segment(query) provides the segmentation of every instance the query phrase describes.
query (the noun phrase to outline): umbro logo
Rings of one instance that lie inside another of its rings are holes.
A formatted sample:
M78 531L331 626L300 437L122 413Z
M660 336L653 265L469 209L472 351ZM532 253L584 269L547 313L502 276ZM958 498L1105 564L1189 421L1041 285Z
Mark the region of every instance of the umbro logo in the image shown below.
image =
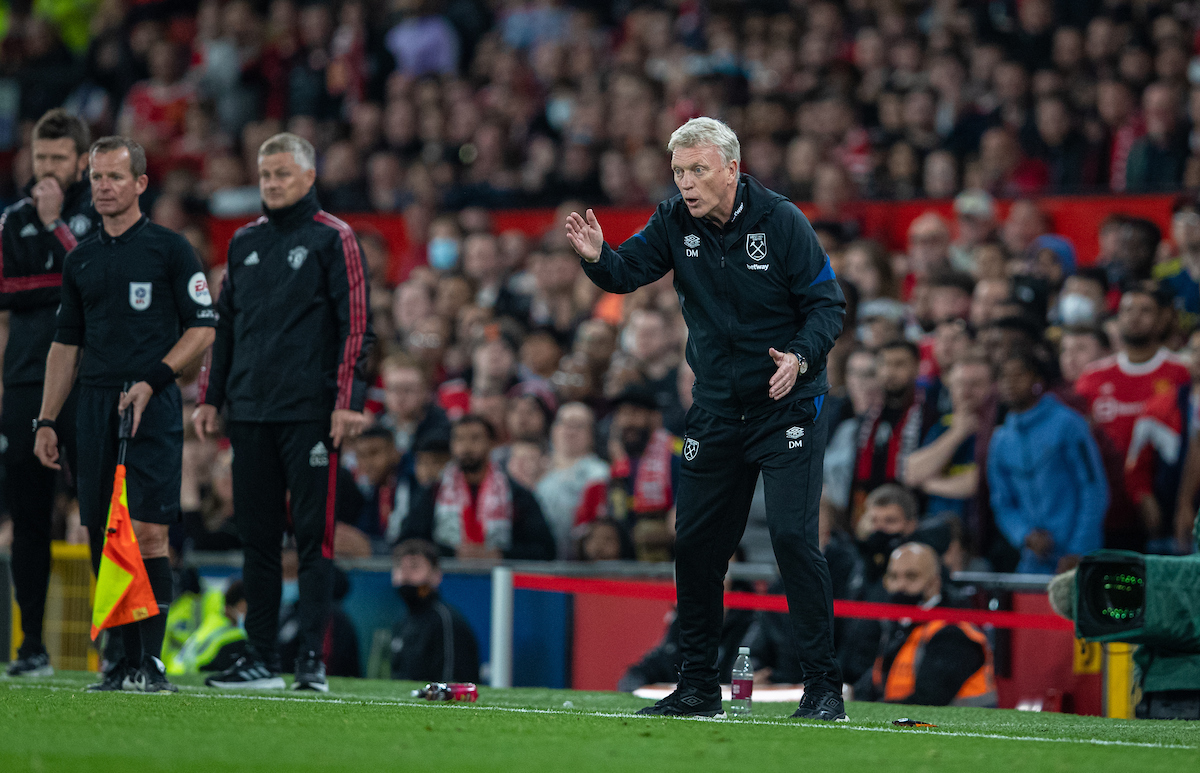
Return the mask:
M685 253L686 257L693 258L699 257L699 253L698 248L700 244L700 238L694 234L690 234L684 237Z
M323 442L318 442L310 451L309 463L311 467L328 467L329 463L329 457L327 448Z
M705 703L703 699L695 695L690 695L682 698L680 702L685 704L689 706L696 706L702 703Z
M252 251L246 258L243 262L243 265L246 266L256 265L260 263L259 257L257 251Z
M33 237L39 235L40 229L32 223L28 223L18 234L22 237Z
M803 447L803 442L802 438L804 434L804 430L802 427L794 426L786 430L785 435L788 440L788 449L790 450Z

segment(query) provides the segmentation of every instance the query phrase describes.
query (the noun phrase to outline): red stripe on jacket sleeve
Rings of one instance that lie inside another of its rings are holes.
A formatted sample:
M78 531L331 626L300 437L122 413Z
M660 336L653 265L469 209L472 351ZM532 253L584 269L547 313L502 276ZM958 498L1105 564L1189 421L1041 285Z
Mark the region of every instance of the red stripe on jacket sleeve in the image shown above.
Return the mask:
M366 285L359 248L352 229L344 222L321 210L314 216L314 220L334 228L338 231L341 238L349 291L349 332L344 343L337 375L338 393L334 409L350 409L356 365L362 349L367 323Z
M7 219L7 213L0 215L0 293L15 293L25 291L49 288L60 287L62 283L62 274L57 272L18 277L6 277L4 273L3 232ZM68 251L75 246L74 236L66 229L72 244ZM65 225L60 227L65 229Z
M59 241L68 252L75 248L78 243L74 235L68 226L64 223L60 221L54 230L54 234Z

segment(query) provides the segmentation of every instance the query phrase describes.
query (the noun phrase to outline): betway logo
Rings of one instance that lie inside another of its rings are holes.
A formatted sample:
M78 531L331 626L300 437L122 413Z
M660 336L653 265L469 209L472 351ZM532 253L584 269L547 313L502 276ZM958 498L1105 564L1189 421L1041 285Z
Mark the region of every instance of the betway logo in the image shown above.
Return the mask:
M752 270L767 271L769 267L769 264L746 264L747 269Z

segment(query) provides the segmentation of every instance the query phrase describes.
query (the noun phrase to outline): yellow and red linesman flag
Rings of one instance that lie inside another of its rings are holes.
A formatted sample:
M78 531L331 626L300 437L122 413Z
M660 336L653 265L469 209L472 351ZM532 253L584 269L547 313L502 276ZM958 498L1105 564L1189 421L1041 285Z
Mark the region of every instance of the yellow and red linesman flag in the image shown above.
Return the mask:
M127 502L126 467L122 464L117 466L107 524L106 535L95 591L91 637L95 639L103 629L142 620L159 613L158 606L146 572L132 524Z

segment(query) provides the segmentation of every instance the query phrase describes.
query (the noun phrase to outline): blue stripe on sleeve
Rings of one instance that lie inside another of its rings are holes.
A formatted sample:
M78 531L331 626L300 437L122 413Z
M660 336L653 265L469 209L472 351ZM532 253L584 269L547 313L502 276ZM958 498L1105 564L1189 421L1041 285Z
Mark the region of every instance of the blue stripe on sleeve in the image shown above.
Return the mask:
M835 275L830 263L828 256L826 256L826 260L822 269L816 277L810 284L810 287L826 281L830 281L835 279Z
M815 397L814 401L816 409L816 419L820 416L823 406L825 400L825 396L826 395L822 394Z
M648 244L648 242L644 235L639 231L634 234L634 237L640 239L643 243Z

